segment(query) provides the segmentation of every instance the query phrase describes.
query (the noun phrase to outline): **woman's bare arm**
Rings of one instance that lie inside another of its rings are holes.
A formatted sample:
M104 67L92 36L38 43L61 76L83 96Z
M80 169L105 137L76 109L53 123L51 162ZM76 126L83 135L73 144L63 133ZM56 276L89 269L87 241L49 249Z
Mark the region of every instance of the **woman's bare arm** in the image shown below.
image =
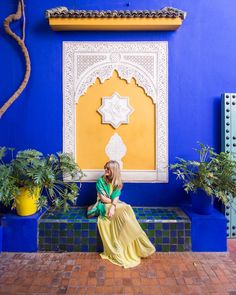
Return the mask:
M113 217L115 213L117 202L118 204L119 198L120 197L115 197L117 198L113 199L112 203L111 201L112 204L109 210L108 215L109 218Z
M119 197L115 197L117 198L113 199L112 204L114 204L116 206L119 201Z
M109 198L101 194L98 194L98 196L102 202L108 204L112 202L113 201Z

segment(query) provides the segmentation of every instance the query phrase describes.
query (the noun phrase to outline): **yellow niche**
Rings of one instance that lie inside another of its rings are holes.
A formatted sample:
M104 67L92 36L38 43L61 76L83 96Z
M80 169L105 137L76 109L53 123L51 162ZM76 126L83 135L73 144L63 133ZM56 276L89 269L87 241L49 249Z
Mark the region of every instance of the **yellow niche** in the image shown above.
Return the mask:
M103 164L109 160L105 152L105 148L109 141L112 135L116 132L121 136L123 141L127 148L127 154L122 158L124 170L156 170L155 144L156 140L155 135L155 124L156 120L155 113L155 106L151 98L146 95L142 87L137 85L135 79L128 83L120 78L115 70L113 76L102 84L98 78L94 84L89 87L85 95L81 96L76 106L76 160L80 167L85 170L94 169L103 169ZM102 117L97 111L102 103L102 97L110 97L115 91L120 95L129 97L129 102L134 111L130 116L128 124L122 124L116 129L109 124L102 124Z

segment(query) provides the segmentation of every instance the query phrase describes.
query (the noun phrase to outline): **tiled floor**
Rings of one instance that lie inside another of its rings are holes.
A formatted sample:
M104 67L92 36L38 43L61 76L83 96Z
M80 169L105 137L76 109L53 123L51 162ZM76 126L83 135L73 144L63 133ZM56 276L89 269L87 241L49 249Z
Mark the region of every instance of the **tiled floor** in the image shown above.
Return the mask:
M220 295L227 294L236 294L236 240L229 240L228 246L229 250L227 253L193 253L189 252L181 253L157 253L147 259L143 259L141 264L137 267L132 269L125 269L121 268L101 259L97 253L37 253L0 253L0 295L53 294L100 294L104 295L109 294L143 294L147 295L152 294L156 295L161 294L165 295L170 294L216 294Z

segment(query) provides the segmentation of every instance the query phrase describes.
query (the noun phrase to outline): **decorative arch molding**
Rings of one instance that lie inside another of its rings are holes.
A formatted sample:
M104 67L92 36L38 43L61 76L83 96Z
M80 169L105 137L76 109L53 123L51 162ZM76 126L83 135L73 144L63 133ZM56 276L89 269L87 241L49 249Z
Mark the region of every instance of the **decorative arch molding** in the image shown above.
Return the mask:
M99 63L99 65L92 66L87 69L82 76L77 82L75 93L75 100L77 104L80 96L84 95L89 87L94 84L98 77L103 84L107 79L111 78L114 71L117 71L119 78L126 80L129 84L132 78L135 78L137 85L143 88L145 92L153 101L153 103L156 103L157 95L153 79L147 71L143 68L134 64L123 61L119 63Z
M115 69L120 77L128 82L134 77L138 85L142 87L147 95L151 97L156 106L156 170L146 171L123 171L123 179L128 182L168 182L168 42L63 42L63 151L76 155L75 138L75 106L80 96L86 93L87 89L99 78L102 82L111 77ZM87 175L86 181L95 181L102 171L84 171Z

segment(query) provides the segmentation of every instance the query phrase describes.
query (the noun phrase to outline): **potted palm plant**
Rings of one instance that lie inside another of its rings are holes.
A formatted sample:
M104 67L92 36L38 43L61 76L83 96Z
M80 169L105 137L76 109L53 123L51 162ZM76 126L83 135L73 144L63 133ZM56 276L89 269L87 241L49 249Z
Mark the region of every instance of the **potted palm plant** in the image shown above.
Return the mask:
M193 210L198 213L203 214L211 214L213 207L213 199L216 198L220 200L224 205L232 205L233 198L236 197L236 162L232 160L228 154L224 152L218 153L214 152L214 149L199 142L199 148L194 150L199 154L199 161L190 160L186 160L182 158L177 158L178 162L169 166L174 171L173 173L183 182L184 191L191 194Z
M62 153L52 154L44 156L41 152L32 149L20 151L14 155L14 149L4 147L0 147L0 203L6 206L11 204L12 208L16 208L17 214L23 216L31 215L43 207L47 207L49 204L55 207L62 207L64 211L68 210L70 204L76 204L80 187L80 186L71 180L76 176L77 182L83 177L83 172L75 162L70 154ZM67 181L68 177L71 181Z

